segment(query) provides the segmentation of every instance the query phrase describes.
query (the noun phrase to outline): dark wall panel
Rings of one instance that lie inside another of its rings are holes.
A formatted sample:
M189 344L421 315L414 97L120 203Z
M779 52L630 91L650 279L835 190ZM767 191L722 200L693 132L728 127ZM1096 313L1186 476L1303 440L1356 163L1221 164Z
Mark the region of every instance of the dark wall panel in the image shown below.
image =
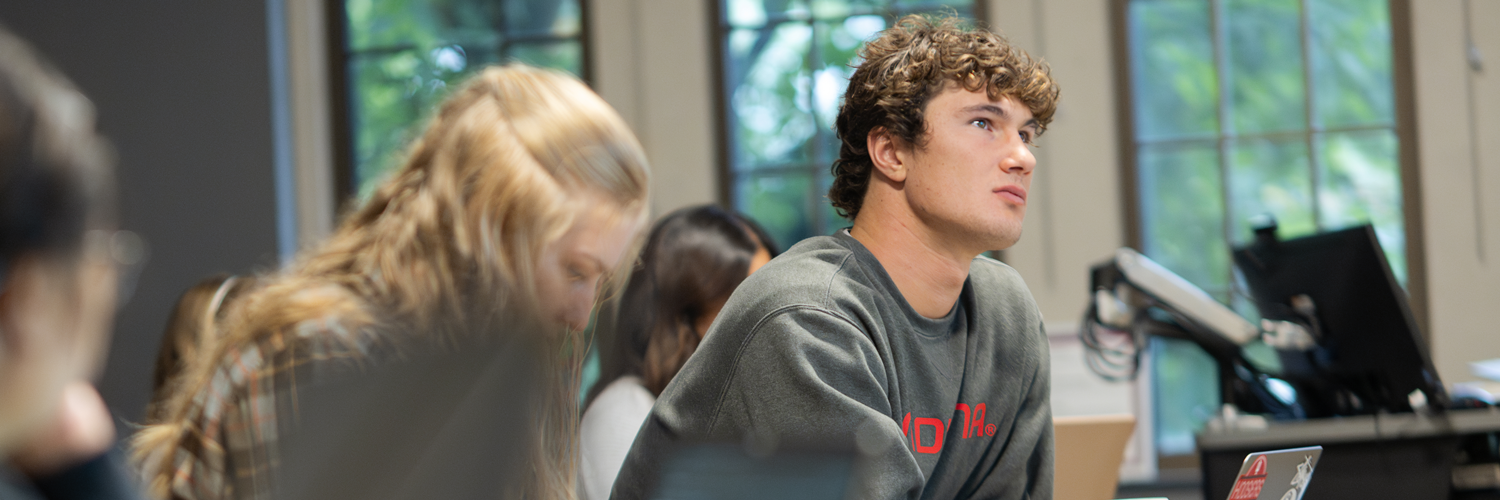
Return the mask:
M149 395L151 369L164 325L178 294L201 278L217 272L243 273L273 265L277 248L266 8L264 2L172 1L130 2L66 0L7 0L0 3L0 22L30 41L95 101L102 129L116 146L122 197L122 225L143 235L153 250L131 302L121 311L100 390L117 416L139 422Z

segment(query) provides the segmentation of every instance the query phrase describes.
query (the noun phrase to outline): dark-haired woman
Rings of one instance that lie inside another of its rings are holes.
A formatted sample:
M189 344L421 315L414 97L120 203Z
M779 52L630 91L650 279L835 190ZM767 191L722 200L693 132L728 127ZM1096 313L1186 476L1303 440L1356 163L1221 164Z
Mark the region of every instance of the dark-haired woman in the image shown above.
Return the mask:
M599 336L601 377L590 392L581 427L580 498L605 499L640 426L656 398L688 359L735 288L777 253L774 244L753 221L713 206L683 208L662 218L653 227L641 256L641 266L633 273L620 300L616 325Z

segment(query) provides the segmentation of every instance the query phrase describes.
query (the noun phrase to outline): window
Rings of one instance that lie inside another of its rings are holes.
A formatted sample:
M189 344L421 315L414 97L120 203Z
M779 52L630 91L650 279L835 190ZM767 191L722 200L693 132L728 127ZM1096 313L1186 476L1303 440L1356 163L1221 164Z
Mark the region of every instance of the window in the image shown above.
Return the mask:
M448 89L486 65L515 61L558 69L585 76L582 4L577 0L345 0L342 7L346 23L342 57L345 65L349 122L346 147L352 154L343 183L362 197L398 162L401 150L425 126L424 119L446 95Z
M845 0L721 0L718 32L721 54L726 155L725 168L726 196L734 207L759 221L783 248L809 236L827 234L840 225L842 220L824 197L832 181L829 170L839 150L833 124L859 48L894 19L909 13L956 13L977 17L975 1Z
M1133 158L1140 250L1253 319L1256 311L1235 289L1229 249L1252 238L1248 220L1263 213L1275 216L1284 239L1371 222L1399 280L1406 283L1406 244L1394 94L1391 20L1386 0L1129 0L1126 12ZM1154 341L1158 450L1165 455L1192 453L1194 435L1219 406L1214 363L1194 345Z

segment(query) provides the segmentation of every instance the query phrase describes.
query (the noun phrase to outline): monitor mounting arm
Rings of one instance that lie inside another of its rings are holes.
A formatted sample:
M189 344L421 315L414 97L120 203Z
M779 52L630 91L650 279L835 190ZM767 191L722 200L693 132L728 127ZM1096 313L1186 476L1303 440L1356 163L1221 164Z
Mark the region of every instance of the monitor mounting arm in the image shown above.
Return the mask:
M1263 322L1264 329L1258 327L1181 277L1132 249L1123 248L1116 250L1114 258L1091 268L1091 301L1079 333L1087 349L1089 366L1103 377L1116 380L1134 377L1142 350L1150 336L1184 339L1193 342L1216 360L1223 402L1249 413L1264 413L1283 419L1302 418L1302 412L1295 402L1280 401L1266 386L1267 376L1248 362L1240 348L1259 339L1279 348L1307 349L1316 344L1311 333L1299 324L1287 322ZM1106 342L1097 334L1100 328L1123 333L1128 341Z

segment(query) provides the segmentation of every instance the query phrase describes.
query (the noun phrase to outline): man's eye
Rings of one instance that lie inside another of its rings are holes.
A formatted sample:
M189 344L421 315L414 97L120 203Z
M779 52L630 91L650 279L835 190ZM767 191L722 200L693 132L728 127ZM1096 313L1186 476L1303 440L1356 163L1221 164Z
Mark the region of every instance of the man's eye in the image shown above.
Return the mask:
M1033 138L1032 134L1028 131L1020 131L1019 135L1024 144L1032 144Z
M971 121L971 125L973 125L978 128L988 130L990 127L988 121L983 119L978 119Z

